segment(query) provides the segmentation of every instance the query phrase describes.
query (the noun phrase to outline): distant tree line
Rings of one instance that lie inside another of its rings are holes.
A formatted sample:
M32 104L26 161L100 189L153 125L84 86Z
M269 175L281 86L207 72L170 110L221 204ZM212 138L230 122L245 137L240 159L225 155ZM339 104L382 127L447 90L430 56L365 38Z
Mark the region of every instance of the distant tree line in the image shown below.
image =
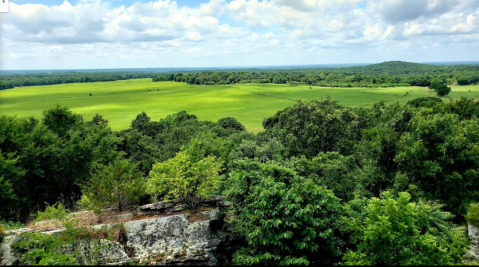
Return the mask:
M185 82L189 84L204 85L220 85L244 83L270 83L279 84L320 86L329 87L369 87L420 86L426 87L431 85L431 80L437 80L444 84L452 85L456 84L460 85L477 84L479 80L479 65L454 65L444 66L420 64L396 61L377 64L355 67L270 70L257 70L253 69L222 71L190 71L173 73L169 72L160 73L152 71L126 71L96 72L76 71L45 73L7 74L0 75L0 90L24 86L47 85L57 84L125 80L139 78L152 78L152 82L166 81Z
M150 72L91 72L93 73L85 72L64 72L60 73L54 73L50 74L46 73L20 74L16 74L0 75L0 90L13 88L16 87L28 86L47 85L70 83L100 82L109 81L124 80L140 78L151 78L158 74Z
M465 85L479 83L479 65L462 65L446 66L430 65L401 62L386 62L379 64L356 67L328 68L282 70L258 70L236 71L212 71L181 73L165 73L157 75L153 78L153 82L162 81L168 81L185 82L189 84L204 85L221 85L243 83L266 83L300 85L308 85L330 87L382 87L405 86L420 86L425 87L430 86L431 80L436 79L445 84L454 84Z

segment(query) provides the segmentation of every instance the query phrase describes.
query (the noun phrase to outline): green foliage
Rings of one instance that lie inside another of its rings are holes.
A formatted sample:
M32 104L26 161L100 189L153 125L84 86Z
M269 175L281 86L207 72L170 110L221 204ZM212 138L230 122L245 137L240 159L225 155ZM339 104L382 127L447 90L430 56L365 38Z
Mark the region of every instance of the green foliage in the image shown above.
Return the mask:
M282 153L284 150L284 146L274 137L263 141L261 140L243 140L235 149L230 152L229 156L231 161L234 166L234 160L245 159L252 159L256 160L260 162L265 162L273 160L282 160Z
M0 220L0 224L4 229L5 230L12 230L21 228L25 228L27 226L21 222L11 221Z
M407 105L418 108L418 107L430 105L432 101L432 103L434 103L443 102L441 98L433 97L421 97L413 100L408 101L406 105Z
M51 109L46 110L43 112L43 116L42 123L49 129L56 134L60 136L66 135L67 131L79 125L83 118L79 115L75 114L71 111L65 106L56 105L56 107Z
M466 218L467 222L471 225L473 225L477 227L479 227L479 203L471 203L470 206L467 211Z
M434 90L436 91L438 96L441 97L447 96L450 93L451 89L451 88L447 86L448 85L442 83L438 80L433 80L430 85L429 88Z
M21 262L26 263L33 265L46 266L75 266L79 265L78 261L70 255L65 255L61 253L52 253L46 252L44 249L38 248L29 251L22 255Z
M46 203L46 207L44 211L38 211L36 215L31 215L35 217L35 222L39 222L40 221L56 219L60 221L65 221L65 220L70 212L70 210L64 208L62 204L60 203L56 203L51 206Z
M479 119L461 120L454 114L429 114L429 110L421 110L411 121L411 127L414 131L403 134L398 143L398 152L394 160L398 165L398 170L409 178L411 183L415 184L423 191L428 199L439 199L448 205L447 208L460 214L464 214L468 205L479 198L479 183L476 182L479 177Z
M439 210L443 205L410 202L410 195L404 192L399 194L399 198L395 198L388 192L384 192L381 198L372 198L364 208L363 215L356 214L355 218L344 217L345 229L353 233L352 238L357 244L356 249L349 250L343 257L344 265L445 265L460 264L468 246L464 228L459 228L448 222L453 216L449 213Z
M1 244L5 235L5 230L6 230L4 225L0 223L0 242Z
M352 108L340 106L337 102L328 98L321 100L313 100L309 102L298 101L295 105L279 114L278 121L270 131L273 136L277 137L282 144L290 151L291 155L304 155L309 158L314 156L321 152L336 151L346 153L350 152L352 142L361 139L361 131L365 125L365 118L361 117Z
M218 124L222 127L226 129L229 129L233 131L246 131L246 128L239 122L234 118L230 117L225 117L227 118L222 118L218 120Z
M2 203L2 207L0 209L0 217L8 217L13 214L11 214L11 210L15 210L19 205L21 201L21 197L15 189L18 187L14 185L19 182L26 172L18 167L18 157L14 157L14 153L8 153L4 158L4 154L0 148L0 203Z
M181 151L175 157L164 162L159 162L153 165L147 185L149 193L158 196L163 196L164 200L179 199L190 202L189 199L198 199L189 206L195 211L197 202L200 199L206 198L214 193L220 181L220 176L217 174L221 171L222 161L217 161L215 156L208 156L202 159L196 160L185 151Z
M310 178L318 185L322 185L330 190L343 201L348 201L367 194L365 191L364 186L365 179L370 177L363 172L353 156L343 156L336 152L329 152L325 153L321 152L310 160L304 157L298 158L291 158L289 162L285 162L301 176Z
M97 113L92 119L91 121L86 122L86 126L107 126L108 124L108 120L104 119L102 115L100 115Z
M122 211L128 204L137 204L139 200L145 193L145 181L141 173L137 170L138 164L132 164L129 160L117 158L115 161L107 165L101 166L93 173L91 179L83 190L83 195L81 201L81 206L85 208L90 208L98 211L104 208L113 208Z
M234 204L232 211L237 214L233 222L237 233L247 241L247 245L236 253L233 260L235 264L248 265L266 264L271 265L288 265L331 264L341 253L339 249L339 241L335 234L335 224L342 213L342 209L339 199L329 190L321 186L316 185L312 180L298 176L293 170L283 167L277 163L269 162L265 164L249 160L239 161L235 170L230 174L227 182L228 186L224 193Z

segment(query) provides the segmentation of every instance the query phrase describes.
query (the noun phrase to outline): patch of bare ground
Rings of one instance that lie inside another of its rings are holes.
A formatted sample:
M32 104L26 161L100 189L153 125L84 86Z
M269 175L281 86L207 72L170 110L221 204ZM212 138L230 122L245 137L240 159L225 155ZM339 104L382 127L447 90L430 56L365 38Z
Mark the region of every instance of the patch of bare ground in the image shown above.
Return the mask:
M96 214L91 211L83 211L70 214L71 217L77 221L79 227L90 226L101 224L112 224L138 220L158 218L183 214L188 214L188 220L190 223L208 220L208 217L200 213L202 212L216 209L213 207L208 207L200 206L194 214L189 210L185 210L173 212L167 212L150 215L139 215L136 210L124 211L120 212L116 211L107 211ZM38 231L50 231L64 228L62 222L55 220L49 220L47 221L41 221L36 223L32 222L28 224L28 227Z

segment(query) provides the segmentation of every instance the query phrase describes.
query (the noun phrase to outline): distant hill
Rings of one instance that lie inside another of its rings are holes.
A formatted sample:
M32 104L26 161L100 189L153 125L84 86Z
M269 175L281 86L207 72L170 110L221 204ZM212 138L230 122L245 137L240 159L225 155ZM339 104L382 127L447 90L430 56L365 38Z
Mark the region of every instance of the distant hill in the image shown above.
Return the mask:
M447 68L447 66L432 65L416 63L400 61L388 61L386 62L358 67L365 71L375 73L402 73L407 74L410 72L422 72L426 71L442 69Z

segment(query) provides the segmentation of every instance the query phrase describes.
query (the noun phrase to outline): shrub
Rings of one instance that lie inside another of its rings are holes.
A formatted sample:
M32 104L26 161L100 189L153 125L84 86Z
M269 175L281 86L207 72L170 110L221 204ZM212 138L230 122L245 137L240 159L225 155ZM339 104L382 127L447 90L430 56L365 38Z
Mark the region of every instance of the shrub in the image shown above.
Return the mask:
M140 171L138 171L138 164L134 164L127 160L118 159L106 166L100 166L92 175L92 177L88 184L83 190L83 195L80 204L83 208L92 209L97 212L105 208L113 208L122 211L127 205L138 203L140 198L145 195L145 182Z
M64 208L62 204L60 203L55 203L55 204L51 206L46 203L47 207L46 207L45 211L41 212L42 211L38 211L36 215L31 215L36 217L34 222L37 222L47 220L51 220L56 219L60 221L64 221L67 217L70 212L70 210Z
M479 203L471 203L467 213L466 215L466 219L469 224L474 226L479 227Z
M247 244L235 254L233 261L235 264L248 265L290 265L331 264L341 255L340 242L335 233L335 229L343 210L339 199L329 190L316 184L312 180L298 176L295 172L274 162L262 163L250 160L238 160L236 169L231 174L227 181L228 187L224 193L234 204L231 211L237 213L237 217L232 221L237 234L246 240Z
M216 160L216 157L208 156L196 162L186 151L181 151L173 158L167 161L154 164L150 174L150 179L147 184L148 189L151 194L158 196L164 196L165 201L177 198L190 203L187 203L194 212L200 199L208 197L213 193L220 181L220 177L218 174L221 170L222 162Z
M380 198L371 198L363 209L363 213L359 216L344 217L345 229L353 233L351 240L357 243L357 248L348 251L343 257L344 265L449 265L462 263L462 257L466 252L468 245L464 227L458 227L447 221L454 217L451 213L440 211L443 206L434 203L410 202L410 195L402 191L396 199L390 192L385 191Z

